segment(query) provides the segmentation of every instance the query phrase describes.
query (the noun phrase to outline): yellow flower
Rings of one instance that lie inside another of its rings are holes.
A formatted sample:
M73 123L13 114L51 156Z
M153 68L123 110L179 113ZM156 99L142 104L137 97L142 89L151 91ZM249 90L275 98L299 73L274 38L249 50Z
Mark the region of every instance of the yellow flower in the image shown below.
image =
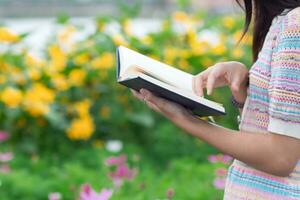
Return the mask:
M173 20L180 22L183 22L188 20L189 18L189 17L185 12L179 11L175 11L177 12L174 12L172 16Z
M147 35L145 36L140 40L145 44L148 45L152 44L153 40L149 35Z
M244 54L243 49L240 47L234 49L232 54L234 57L235 58L241 58Z
M221 55L225 53L226 51L226 49L225 44L219 44L215 46L215 48L214 46L212 50L214 54L219 55Z
M149 54L148 56L153 59L158 61L159 59L160 61L160 57L157 55L153 54Z
M123 22L123 26L125 34L129 35L133 35L132 34L131 28L132 30L131 21L128 19L127 19Z
M178 56L179 54L179 50L178 50L175 48L171 47L167 47L166 49L165 47L164 53L165 61L167 64L171 64L172 65L175 60Z
M196 24L196 20L195 19L184 12L180 11L178 11L174 13L172 17L175 22L177 22L181 23L181 24L185 31L195 30L194 29Z
M75 106L74 104L75 109L80 117L84 117L89 115L89 110L91 106L91 101L87 99L84 100L76 103L75 102Z
M111 111L110 107L106 106L103 106L100 110L100 114L102 118L108 118L110 115Z
M196 41L190 44L192 52L195 55L201 55L206 53L211 47L209 43L205 41Z
M202 59L202 61L203 67L207 68L213 65L214 64L212 60L209 58L206 57Z
M30 69L28 70L28 74L31 79L35 81L39 79L40 79L41 75L39 70L35 68Z
M7 80L6 76L1 74L0 75L0 84L4 84Z
M225 28L230 29L232 29L235 23L234 18L229 16L227 16L223 18L222 22L225 27Z
M48 50L51 60L51 67L53 67L54 71L60 71L64 69L66 65L67 61L67 57L64 51L57 45L53 45L49 47Z
M93 133L95 128L94 125L92 118L89 116L88 116L81 118L77 118L73 120L70 126L67 131L67 135L70 139L75 140L88 140L91 136Z
M97 30L101 32L103 32L105 30L106 24L104 21L98 21L96 25L97 25Z
M244 39L245 40L245 44L248 45L252 45L253 41L253 36L248 34L247 34Z
M241 45L245 44L248 45L252 45L253 37L251 34L247 34L246 32L245 36L244 36L241 41L241 37L243 36L243 31L238 31L234 33L233 38L234 42L236 43L241 42Z
M16 83L20 85L24 85L26 81L25 75L19 68L11 66L10 70L9 70L12 77L12 80Z
M90 58L88 54L87 53L83 53L79 55L77 55L74 59L74 63L77 65L81 65L86 64L89 60Z
M37 58L30 54L26 54L25 59L25 63L28 67L33 68L39 68L43 66L45 65L43 64L45 64L43 60Z
M24 101L25 110L33 116L41 116L47 114L50 110L49 105L54 102L55 96L55 94L53 90L47 87L40 83L36 83L26 92L25 96Z
M114 45L120 46L118 45L128 46L128 43L121 34L116 34L112 37L114 43L116 44Z
M84 82L86 76L86 72L84 70L80 69L75 69L74 71L73 69L69 75L69 81L71 85L77 86L81 86Z
M73 25L69 25L65 27L60 31L59 35L58 33L58 38L61 43L69 43L70 41L70 39L74 33L75 31L76 33L76 27L72 26Z
M178 67L183 70L188 70L190 65L189 65L188 61L184 59L180 59L180 60L178 64L179 66Z
M15 108L19 106L21 104L23 96L22 92L18 89L10 87L6 88L5 88L1 95L1 100L2 100L4 104L11 108Z
M0 27L0 42L5 42L12 43L17 42L21 39L20 38L19 36L8 29L4 27Z
M106 53L103 53L100 57L96 58L91 62L91 66L96 69L108 69L112 67L113 67L114 63L115 63L115 59L113 54L109 52L104 52Z
M52 82L54 85L54 86L57 90L64 91L68 89L69 89L69 85L68 82L64 76L60 74L56 74L56 72L52 77Z
M243 34L243 32L239 30L240 31L235 32L233 35L234 43L238 43L240 40Z

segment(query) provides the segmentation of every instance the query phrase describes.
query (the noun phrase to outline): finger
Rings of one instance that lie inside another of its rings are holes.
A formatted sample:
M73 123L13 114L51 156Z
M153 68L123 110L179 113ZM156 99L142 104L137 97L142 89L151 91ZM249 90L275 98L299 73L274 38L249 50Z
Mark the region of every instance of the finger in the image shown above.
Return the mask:
M204 89L203 84L203 77L199 75L193 78L193 89L196 94L197 95L202 97L203 95L203 87Z
M156 105L149 101L146 101L146 103L150 108L159 113L161 113L161 111Z
M207 84L206 86L207 90L207 94L210 95L211 95L216 81L217 75L217 73L215 72L211 72L213 73L210 73L207 80Z
M204 96L203 89L204 87L205 89L205 84L207 80L207 78L211 70L212 69L208 69L204 71L199 74L193 78L193 89L196 94L200 96Z
M234 92L238 92L241 84L241 79L238 77L234 79L231 84L230 87L233 93Z
M166 100L162 98L158 97L154 95L149 91L145 89L141 89L140 92L144 97L145 100L151 102L151 103L156 105L156 107L157 107L161 110L165 105L166 107Z
M136 91L131 89L131 93L132 92L134 97L138 98L139 100L143 100L144 99L143 95Z

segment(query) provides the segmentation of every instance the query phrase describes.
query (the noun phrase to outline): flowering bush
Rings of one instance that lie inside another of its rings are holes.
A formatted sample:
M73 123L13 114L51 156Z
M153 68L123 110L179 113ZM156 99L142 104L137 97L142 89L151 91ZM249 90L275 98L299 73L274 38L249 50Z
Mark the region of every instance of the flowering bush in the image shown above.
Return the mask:
M227 174L227 168L231 163L233 159L231 156L220 154L216 155L210 155L208 158L209 162L213 164L221 164L222 166L216 169L215 172L215 178L213 184L216 189L222 190L226 187L225 186Z
M29 53L28 49L22 47L22 40L27 34L19 35L4 27L0 27L0 42L5 48L0 54L0 103L0 124L12 134L12 141L23 140L24 136L33 138L36 144L41 146L52 145L67 138L71 140L87 140L99 138L115 137L121 130L128 135L132 135L132 130L137 130L136 124L149 127L153 125L152 117L145 108L140 109L138 101L132 100L129 91L115 83L115 50L118 45L128 46L154 58L192 73L197 73L219 61L230 60L239 60L247 64L250 64L250 50L251 36L246 36L242 43L237 45L242 35L242 20L233 16L215 16L211 18L202 14L189 15L183 12L175 12L172 16L162 21L160 29L156 32L147 34L141 37L136 36L132 33L131 18L125 17L114 19L105 17L96 19L95 24L96 28L95 32L82 41L74 42L71 36L77 32L81 32L79 28L66 21L54 35L54 39L49 41L49 45L43 53L45 57L37 58ZM120 25L118 33L110 34L106 28L110 22L115 22ZM220 123L233 127L234 115L230 115L226 118L219 118ZM214 94L215 100L220 101L229 94L224 90L220 90ZM225 99L223 103L228 103ZM232 109L227 105L227 109Z

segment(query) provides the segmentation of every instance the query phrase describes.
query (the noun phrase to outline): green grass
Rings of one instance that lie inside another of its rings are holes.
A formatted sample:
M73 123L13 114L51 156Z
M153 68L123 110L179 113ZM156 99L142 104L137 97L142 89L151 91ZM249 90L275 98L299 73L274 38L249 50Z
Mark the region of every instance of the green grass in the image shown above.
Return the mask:
M86 183L90 183L97 192L102 188L112 188L112 183L107 174L109 168L104 164L104 160L113 154L109 153L103 148L89 148L79 148L64 156L54 153L42 155L28 155L21 152L15 151L15 157L10 163L12 170L9 174L0 174L0 200L7 200L17 199L26 200L32 200L47 199L48 193L53 192L60 192L64 200L77 199L81 184ZM125 200L166 199L166 192L169 188L173 188L175 192L174 199L179 200L207 199L212 200L222 199L223 191L216 190L212 184L214 177L214 170L219 166L208 163L209 162L198 161L189 156L183 156L170 160L166 157L166 164L161 165L146 154L142 155L137 152L142 152L141 148L136 145L126 145L122 153L127 153L130 166L138 168L138 175L131 181L125 182L121 189L114 192L112 200ZM133 155L138 155L139 160L133 160Z

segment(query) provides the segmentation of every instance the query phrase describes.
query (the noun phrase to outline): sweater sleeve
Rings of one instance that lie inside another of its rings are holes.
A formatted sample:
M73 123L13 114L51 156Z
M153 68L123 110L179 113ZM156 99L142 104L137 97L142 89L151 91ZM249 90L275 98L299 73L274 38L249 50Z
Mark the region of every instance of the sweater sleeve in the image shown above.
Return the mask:
M279 36L277 45L272 58L271 75L269 86L269 118L268 131L270 132L288 136L300 139L300 20L298 21L300 15L299 12L286 17L287 18L283 22L281 32Z

